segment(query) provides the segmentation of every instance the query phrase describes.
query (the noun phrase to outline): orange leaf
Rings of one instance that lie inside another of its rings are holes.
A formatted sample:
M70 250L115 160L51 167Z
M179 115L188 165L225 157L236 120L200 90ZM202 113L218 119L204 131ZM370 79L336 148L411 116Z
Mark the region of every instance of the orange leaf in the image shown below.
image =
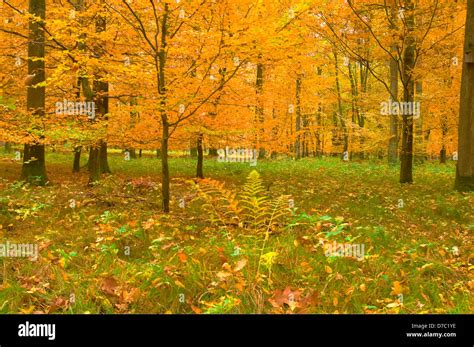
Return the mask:
M247 259L243 259L239 261L238 261L233 271L236 272L240 271L241 270L247 265L248 261Z
M178 256L178 257L182 263L185 263L187 260L187 256L183 253L181 252L177 254Z

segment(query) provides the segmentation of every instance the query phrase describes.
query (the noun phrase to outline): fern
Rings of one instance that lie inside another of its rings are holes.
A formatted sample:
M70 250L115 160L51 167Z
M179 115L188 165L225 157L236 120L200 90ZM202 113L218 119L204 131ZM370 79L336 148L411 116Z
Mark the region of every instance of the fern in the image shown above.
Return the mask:
M273 232L276 227L283 217L287 216L289 213L287 196L281 196L276 199L272 200L265 194L265 189L261 177L257 171L252 171L247 178L246 182L243 187L243 190L239 196L233 192L225 188L223 183L214 180L206 179L194 185L198 198L203 201L202 208L205 209L212 223L224 226L234 226L238 225L245 229L249 229L257 233L265 233L267 237L269 233Z
M247 181L243 188L243 192L241 195L241 203L243 210L243 214L244 220L248 222L255 231L258 231L265 228L267 219L270 217L270 204L265 192L261 178L257 171L252 171L247 178Z
M194 188L197 193L199 198L204 201L202 207L207 212L212 224L227 225L230 220L232 224L239 224L239 215L241 211L239 207L239 203L236 198L236 194L231 191L224 188L224 183L209 179L204 179L199 182L199 184L194 184Z

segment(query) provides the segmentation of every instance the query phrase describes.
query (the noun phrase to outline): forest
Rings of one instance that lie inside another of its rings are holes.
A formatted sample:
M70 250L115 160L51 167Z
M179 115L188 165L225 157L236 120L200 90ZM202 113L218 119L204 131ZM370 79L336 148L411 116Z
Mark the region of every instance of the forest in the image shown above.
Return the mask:
M474 0L2 0L0 10L0 314L118 314L125 313L182 314L465 314L473 312L474 150Z

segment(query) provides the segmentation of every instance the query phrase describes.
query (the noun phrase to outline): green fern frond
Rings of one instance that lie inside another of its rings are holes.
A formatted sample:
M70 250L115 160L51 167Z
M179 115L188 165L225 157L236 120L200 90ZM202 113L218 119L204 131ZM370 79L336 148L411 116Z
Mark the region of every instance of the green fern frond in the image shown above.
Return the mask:
M208 179L202 180L197 184L193 182L194 188L197 193L198 198L203 201L202 206L211 222L222 226L235 225L242 225L245 229L250 229L257 233L265 233L267 238L270 233L276 228L285 216L289 215L290 211L288 208L288 196L282 196L276 199L272 200L265 194L266 192L262 179L257 171L252 171L248 176L242 192L239 196L235 193L225 188L223 183L213 180Z

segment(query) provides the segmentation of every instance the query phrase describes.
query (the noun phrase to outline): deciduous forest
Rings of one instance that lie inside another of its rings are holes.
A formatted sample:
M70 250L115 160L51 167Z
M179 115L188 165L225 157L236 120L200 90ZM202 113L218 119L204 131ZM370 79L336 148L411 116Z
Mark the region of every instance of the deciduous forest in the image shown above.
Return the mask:
M121 313L197 314L402 313L471 313L473 305L474 155L474 0L2 0L0 10L0 313L48 314Z

